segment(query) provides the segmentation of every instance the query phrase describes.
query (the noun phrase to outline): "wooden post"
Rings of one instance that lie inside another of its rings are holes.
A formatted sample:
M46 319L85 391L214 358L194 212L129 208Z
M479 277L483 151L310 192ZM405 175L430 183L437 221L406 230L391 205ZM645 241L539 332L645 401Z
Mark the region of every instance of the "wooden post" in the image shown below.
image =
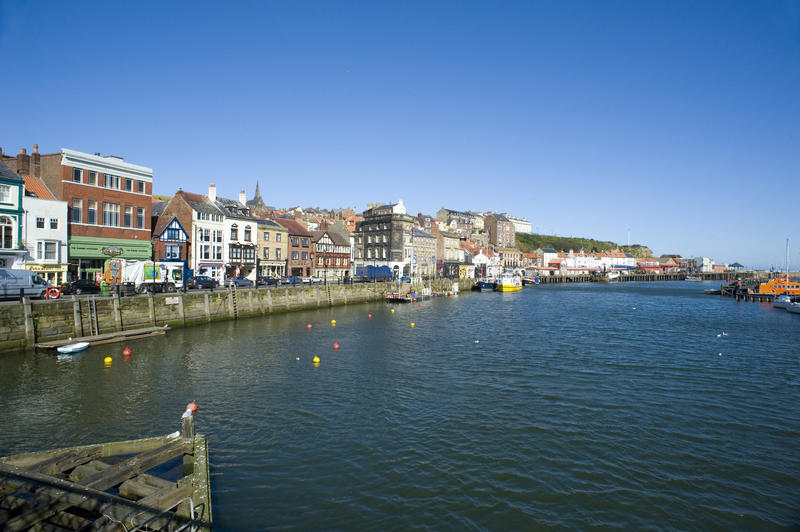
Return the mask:
M149 312L150 322L151 320L151 325L155 326L156 323L155 316L154 300L152 292L148 291L147 297L148 297Z
M194 421L193 417L188 409L184 414L181 419L181 438L185 440L192 440L194 437Z
M83 336L82 318L81 317L80 300L76 295L72 295L73 307L74 329L73 337L79 337Z
M271 315L272 312L272 308L273 304L272 299L272 289L268 288L267 291L266 295L267 299L268 310Z
M211 321L210 302L209 298L209 294L206 292L204 295L204 308L207 320L209 322Z
M116 330L118 331L122 330L122 321L118 291L112 295L112 300L113 308Z
M228 303L229 315L231 318L235 318L234 299L233 301L234 296L233 291L234 293L235 288L232 284L228 291Z
M24 324L26 345L29 347L33 347L35 343L34 321L33 320L31 302L29 297L23 297L21 301L22 301L24 316Z
M182 321L182 322L185 326L186 321L184 305L184 293L180 293L179 296L179 301L178 303L179 307L179 311Z

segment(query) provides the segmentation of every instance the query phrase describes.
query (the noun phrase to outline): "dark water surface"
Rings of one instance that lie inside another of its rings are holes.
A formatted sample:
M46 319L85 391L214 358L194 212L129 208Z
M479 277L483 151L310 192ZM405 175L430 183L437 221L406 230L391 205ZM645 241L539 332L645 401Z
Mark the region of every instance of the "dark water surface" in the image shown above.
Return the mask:
M127 363L120 354L123 345L93 348L68 360L49 353L0 355L0 455L64 446L151 436L176 431L185 404L193 398L199 403L198 430L209 436L215 524L217 530L272 529L323 530L498 530L623 528L638 529L776 530L800 524L800 317L758 303L743 303L701 294L710 284L673 282L540 286L512 294L469 294L425 302L424 306L371 304L297 313L171 331L164 337L131 343L134 354ZM113 366L104 369L102 357L112 354ZM310 363L314 354L322 359L318 368Z

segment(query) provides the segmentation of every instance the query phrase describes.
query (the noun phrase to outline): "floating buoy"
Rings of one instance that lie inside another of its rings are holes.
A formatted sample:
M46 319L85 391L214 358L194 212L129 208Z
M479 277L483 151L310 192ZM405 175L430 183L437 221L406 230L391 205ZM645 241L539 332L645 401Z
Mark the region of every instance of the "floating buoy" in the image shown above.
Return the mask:
M319 364L320 362L320 360L318 356L315 356L312 360L313 363L315 364Z
M340 347L338 343L334 343L333 345L333 349L336 350L338 350Z
M331 320L331 325L334 326L336 325L336 320L334 319L335 320Z
M123 351L123 355L128 356L129 356L133 353L132 352L129 348L125 348Z
M192 401L187 404L186 408L187 412L189 410L193 413L197 411L197 406L195 402L193 401Z
M296 360L299 361L300 359L300 357L296 357Z
M415 323L413 322L411 322L410 325L412 328L415 327Z
M112 357L108 356L106 356L103 360L104 364L109 365L111 364L113 360Z
M395 312L395 310L393 309L391 309L391 313L394 314Z
M424 305L421 303L419 303L419 307L422 307Z
M313 328L312 327L312 325L311 324L307 324L307 329Z
M372 318L372 314L368 314L368 319L371 319Z
M720 352L718 355L720 357L724 355Z
M479 343L479 340L474 340L474 343L477 344Z

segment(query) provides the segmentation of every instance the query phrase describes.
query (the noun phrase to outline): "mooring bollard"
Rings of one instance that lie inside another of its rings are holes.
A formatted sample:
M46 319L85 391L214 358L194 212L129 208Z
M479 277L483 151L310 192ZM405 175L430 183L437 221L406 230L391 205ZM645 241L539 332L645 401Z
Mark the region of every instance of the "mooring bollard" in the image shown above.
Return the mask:
M197 408L197 404L192 400L187 406L185 411L182 416L181 421L181 437L185 440L192 440L194 437L194 420L193 415Z

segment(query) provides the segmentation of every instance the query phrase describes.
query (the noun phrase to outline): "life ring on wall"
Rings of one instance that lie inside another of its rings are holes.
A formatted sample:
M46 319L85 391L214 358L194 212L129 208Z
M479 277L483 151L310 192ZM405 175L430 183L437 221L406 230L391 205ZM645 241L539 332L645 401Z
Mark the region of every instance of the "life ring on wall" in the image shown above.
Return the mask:
M61 290L59 287L47 287L45 295L46 299L59 299L62 297Z

